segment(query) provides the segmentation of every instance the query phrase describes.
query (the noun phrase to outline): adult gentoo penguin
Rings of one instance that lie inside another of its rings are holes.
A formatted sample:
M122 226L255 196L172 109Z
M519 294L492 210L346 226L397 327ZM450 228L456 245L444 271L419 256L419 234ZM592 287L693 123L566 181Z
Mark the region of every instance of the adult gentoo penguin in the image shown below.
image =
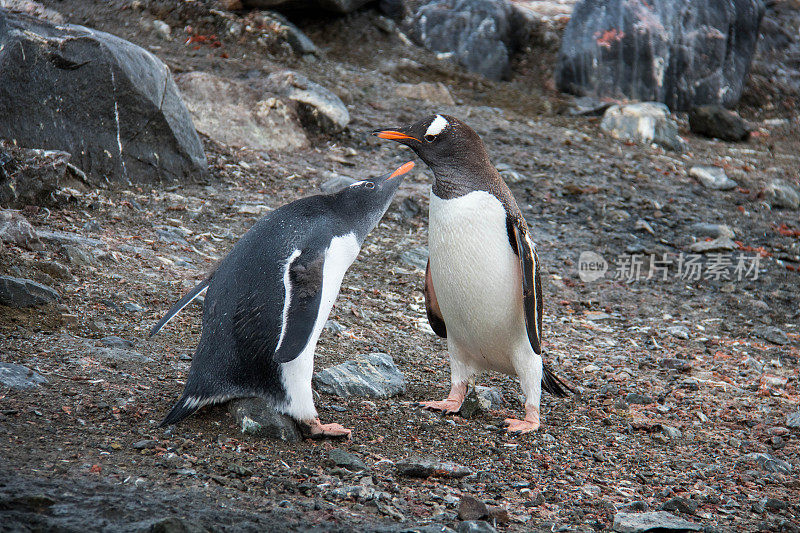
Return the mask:
M203 312L201 339L195 352L183 394L160 426L176 424L203 406L243 397L263 397L272 401L277 409L298 421L311 436L350 436L351 431L338 424L321 424L315 408L311 385L315 346L339 291L344 274L355 259L367 235L383 216L404 176L415 165L410 161L390 174L357 182L336 193L307 197L283 206L261 218L235 245L210 276L177 302L151 331L151 337L192 300L207 288Z
M492 370L518 376L526 399L524 420L505 419L509 432L525 434L540 427L540 398L542 388L555 396L565 396L568 387L544 365L541 355L543 301L538 257L525 220L510 191L491 162L482 141L475 131L456 118L446 115L435 115L409 126L375 131L374 135L408 145L434 172L429 214L429 259L426 271L424 292L429 323L439 336L446 337L450 359L451 389L446 400L421 402L424 407L451 413L459 411L466 394L469 380L481 370Z

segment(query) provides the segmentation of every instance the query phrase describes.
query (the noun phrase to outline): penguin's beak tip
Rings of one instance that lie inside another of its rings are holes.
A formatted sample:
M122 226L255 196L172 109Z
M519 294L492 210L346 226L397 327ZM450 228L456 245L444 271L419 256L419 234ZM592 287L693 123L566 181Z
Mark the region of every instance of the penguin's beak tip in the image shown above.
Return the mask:
M383 139L399 141L404 140L418 140L411 136L396 130L374 130L371 134L377 137Z
M413 161L409 161L398 168L390 175L388 179L391 179L403 175L407 173L414 168L415 164Z

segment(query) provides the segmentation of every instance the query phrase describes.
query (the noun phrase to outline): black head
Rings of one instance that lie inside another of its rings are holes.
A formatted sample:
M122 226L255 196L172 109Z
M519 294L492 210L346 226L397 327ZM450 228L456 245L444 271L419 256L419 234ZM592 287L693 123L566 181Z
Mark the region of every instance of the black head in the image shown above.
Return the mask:
M343 189L330 195L330 199L334 204L342 226L342 233L354 231L361 242L365 239L368 233L374 228L385 213L404 177L414 166L414 162L408 162L394 171L375 178L370 178L354 183Z
M457 118L447 115L436 114L410 125L402 127L376 130L372 133L382 139L394 140L411 148L433 171L437 182L443 182L439 185L450 184L459 188L481 188L482 181L500 179L490 161L483 142L475 131Z

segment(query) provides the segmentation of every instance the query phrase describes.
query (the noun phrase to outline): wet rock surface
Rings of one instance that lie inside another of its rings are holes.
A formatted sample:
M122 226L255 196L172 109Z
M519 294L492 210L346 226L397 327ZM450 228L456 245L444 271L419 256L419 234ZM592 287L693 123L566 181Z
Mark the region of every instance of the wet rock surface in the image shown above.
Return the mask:
M341 364L321 371L314 374L313 383L318 391L343 397L356 396L376 398L387 398L405 393L406 387L405 378L394 362L390 355L383 353L375 353L360 356Z
M202 146L166 65L141 47L112 35L84 27L67 25L57 26L0 9L0 59L6 67L0 85L0 92L7 96L0 100L0 125L6 138L28 147L61 150L72 154L71 163L78 167L95 183L142 181L183 181L203 175L206 171L206 160ZM25 74L32 70L38 72L35 81ZM91 105L85 100L91 94ZM85 113L89 105L93 113Z
M607 2L584 0L576 5L562 38L555 78L559 89L572 94L662 102L674 111L684 111L703 104L735 105L742 93L751 59L756 47L759 25L765 6L758 0L729 0L705 4L669 0L648 4L618 0Z

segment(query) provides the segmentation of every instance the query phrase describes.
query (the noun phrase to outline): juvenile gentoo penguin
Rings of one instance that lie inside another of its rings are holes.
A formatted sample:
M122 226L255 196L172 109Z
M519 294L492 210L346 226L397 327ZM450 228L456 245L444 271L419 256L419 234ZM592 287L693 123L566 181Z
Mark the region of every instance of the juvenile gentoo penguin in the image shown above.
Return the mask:
M199 294L207 289L203 311L201 339L195 352L183 394L160 426L176 424L203 406L243 397L263 397L273 402L276 409L294 418L312 436L350 436L351 431L338 424L322 424L317 415L312 394L313 358L316 344L339 291L344 274L355 259L367 235L377 224L387 209L404 176L415 164L410 161L390 174L357 182L336 193L306 197L283 206L261 218L236 244L211 275L175 304L151 331L152 336Z
M540 427L540 398L542 388L555 396L565 396L568 387L544 365L541 352L543 302L538 257L525 220L510 191L490 161L483 143L474 130L456 118L446 115L435 115L409 126L372 132L379 137L397 141L410 147L434 172L429 212L429 260L426 270L424 291L428 318L433 330L446 339L450 358L451 390L446 400L421 402L422 407L451 413L458 412L465 397L469 380L481 370L492 370L518 376L526 399L524 420L505 419L509 433L527 433Z

